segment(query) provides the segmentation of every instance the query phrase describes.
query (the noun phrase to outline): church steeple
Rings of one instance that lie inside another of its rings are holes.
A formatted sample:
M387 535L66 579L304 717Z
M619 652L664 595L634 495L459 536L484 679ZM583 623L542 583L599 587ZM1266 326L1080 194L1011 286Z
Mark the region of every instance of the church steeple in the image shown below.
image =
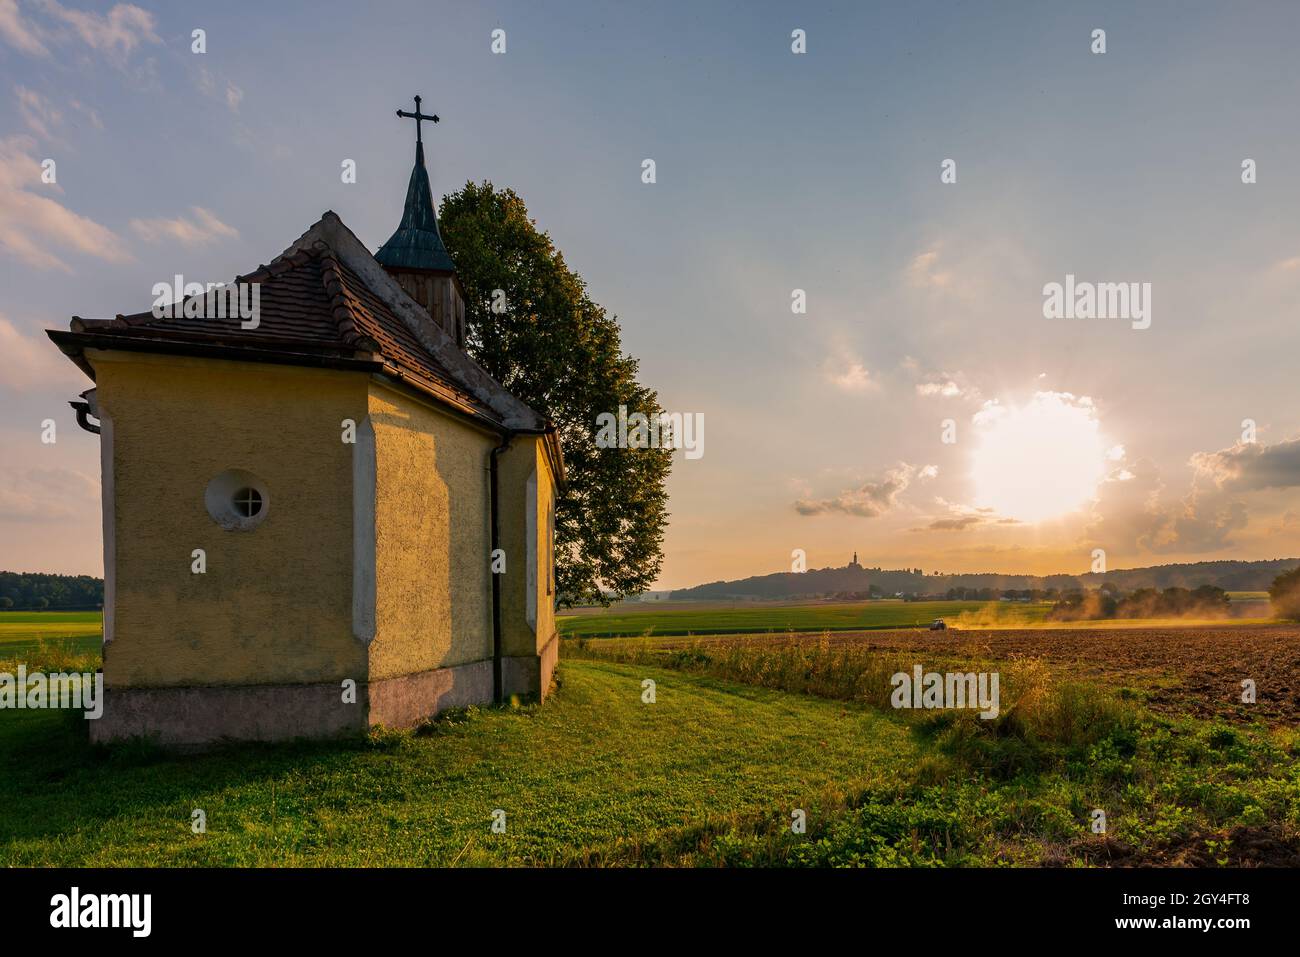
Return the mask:
M440 234L425 162L422 142L417 142L415 162L410 178L402 218L397 229L375 255L376 260L386 267L409 268L454 272L455 267L446 249Z
M420 112L421 97L415 96L415 113L397 110L398 117L416 119L417 135L415 161L409 181L402 218L397 229L376 253L375 258L398 282L407 293L424 307L434 321L463 347L465 332L463 295L454 265L440 234L429 177L425 165L421 126L422 121L439 122L439 116Z

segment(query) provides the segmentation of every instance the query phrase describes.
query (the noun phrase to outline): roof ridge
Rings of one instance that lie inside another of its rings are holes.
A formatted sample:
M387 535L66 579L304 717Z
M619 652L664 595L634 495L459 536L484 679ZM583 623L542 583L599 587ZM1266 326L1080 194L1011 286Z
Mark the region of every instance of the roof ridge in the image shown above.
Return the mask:
M264 281L286 273L305 264L318 256L320 252L313 247L296 250L290 254L283 254L274 258L270 264L261 264L254 270L249 273L236 276L234 282L239 283Z
M322 240L318 239L309 248L321 259L323 288L331 303L331 312L341 341L346 345L376 353L380 351L378 342L368 329L364 329L365 321L358 322L358 312L352 307L352 296L341 271L341 264L334 250Z
M478 401L491 408L502 424L515 431L536 431L547 427L547 419L511 393L468 354L456 344L449 334L433 322L426 309L408 294L396 280L332 210L327 212L281 255L290 256L296 252L313 246L316 241L324 241L340 261L379 302L401 322L420 346L424 354L439 365L458 386L465 389Z
M269 264L262 264L249 273L236 275L229 285L263 282L284 274L302 266L321 255L321 250L330 248L322 242L316 241L321 249L312 248L296 250L290 254L278 256ZM167 317L154 316L152 308L136 313L129 314L117 313L112 319L89 319L74 315L70 324L71 331L82 331L87 329L122 328L136 328L166 321ZM171 309L182 310L187 302L193 299L208 297L215 290L205 285L204 291L197 295L183 295L181 299L167 304Z

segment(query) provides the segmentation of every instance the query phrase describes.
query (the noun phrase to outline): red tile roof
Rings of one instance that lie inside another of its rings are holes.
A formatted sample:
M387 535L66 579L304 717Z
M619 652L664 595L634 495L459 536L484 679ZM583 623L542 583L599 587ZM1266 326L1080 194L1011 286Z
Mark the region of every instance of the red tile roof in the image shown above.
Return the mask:
M72 333L49 333L58 344L193 354L220 353L225 357L263 361L365 368L387 372L440 401L500 426L502 415L463 386L436 357L430 354L407 326L325 242L316 241L311 247L289 253L234 282L259 285L259 323L255 329L243 329L237 315L220 318L184 317L182 304L174 304L172 317L156 318L151 311L97 321L73 317Z

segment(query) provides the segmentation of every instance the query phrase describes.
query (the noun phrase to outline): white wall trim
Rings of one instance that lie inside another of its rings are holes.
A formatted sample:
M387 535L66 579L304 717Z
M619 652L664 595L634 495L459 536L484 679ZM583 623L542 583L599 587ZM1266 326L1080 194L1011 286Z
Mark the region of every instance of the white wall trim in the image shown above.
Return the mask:
M112 420L101 412L96 411L100 424L100 438L102 533L104 558L103 645L112 642L115 636L116 549L115 520L115 502L114 433Z
M376 635L376 457L375 436L372 421L368 415L358 426L353 447L353 549L352 612L354 636L367 646Z
M538 572L538 513L537 474L535 466L527 478L525 499L526 524L526 620L535 633L537 625Z

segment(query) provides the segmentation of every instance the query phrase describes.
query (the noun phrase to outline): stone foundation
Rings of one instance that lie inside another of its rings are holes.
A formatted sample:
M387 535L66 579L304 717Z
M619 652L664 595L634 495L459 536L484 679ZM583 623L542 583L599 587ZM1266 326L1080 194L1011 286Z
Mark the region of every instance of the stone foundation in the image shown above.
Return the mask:
M159 688L105 688L103 716L87 722L92 743L144 737L171 748L212 745L227 740L256 741L278 741L299 738L326 738L359 734L366 729L364 691L358 690L359 704L343 704L341 683L326 684Z
M549 692L554 669L558 658L559 639L557 634L545 645L539 654L526 656L506 656L502 658L503 676L504 695L534 696L543 701Z
M410 728L446 709L491 704L493 697L492 659L380 680L357 686L357 704L343 704L341 682L315 684L160 688L105 688L103 717L87 722L92 742L107 742L139 737L152 739L164 747L195 748L239 741L284 741L299 738L331 738L363 735L370 727ZM558 655L558 636L553 636L538 655L503 657L502 668L505 695L546 697Z
M414 726L444 710L492 703L493 697L493 664L491 658L462 665L422 672L371 682L368 687L369 707L369 726L382 726L390 728L406 728Z

